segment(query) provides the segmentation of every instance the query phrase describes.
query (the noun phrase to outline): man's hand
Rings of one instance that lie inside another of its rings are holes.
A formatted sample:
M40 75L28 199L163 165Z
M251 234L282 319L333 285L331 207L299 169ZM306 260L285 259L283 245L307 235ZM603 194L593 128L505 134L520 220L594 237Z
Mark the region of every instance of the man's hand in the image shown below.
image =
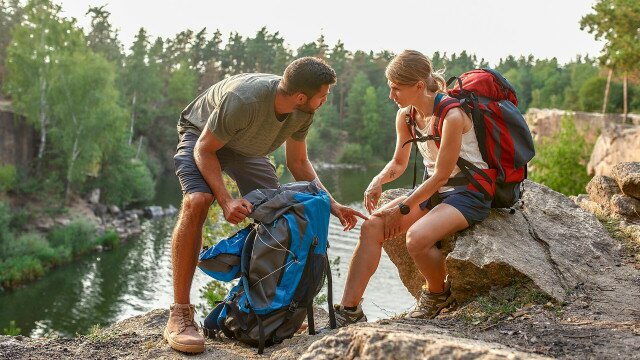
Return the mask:
M355 210L345 206L333 201L331 205L331 213L339 219L344 228L343 230L346 231L353 229L357 223L357 217L367 220L368 218L363 214Z
M221 206L223 210L224 218L232 224L236 225L241 222L253 211L253 207L251 203L242 197L241 199L232 199L227 203Z
M374 212L371 216L376 216L382 218L384 222L384 240L388 240L401 234L401 223L402 215L398 206L394 206L383 210Z

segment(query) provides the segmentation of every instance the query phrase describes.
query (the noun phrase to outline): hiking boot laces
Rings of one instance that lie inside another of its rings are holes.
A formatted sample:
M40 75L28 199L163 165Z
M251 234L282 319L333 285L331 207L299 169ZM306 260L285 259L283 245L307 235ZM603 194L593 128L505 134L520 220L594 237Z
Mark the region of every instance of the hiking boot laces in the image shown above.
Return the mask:
M182 333L187 327L193 326L198 331L198 325L193 319L194 315L196 311L194 307L190 306L186 307L180 307L174 310L178 310L179 329L178 333Z

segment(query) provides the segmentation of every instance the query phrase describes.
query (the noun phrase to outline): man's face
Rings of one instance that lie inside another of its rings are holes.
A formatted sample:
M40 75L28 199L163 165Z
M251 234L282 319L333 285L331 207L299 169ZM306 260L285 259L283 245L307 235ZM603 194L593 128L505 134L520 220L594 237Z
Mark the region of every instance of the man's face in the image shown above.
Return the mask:
M330 92L330 85L326 84L321 86L319 90L314 96L308 97L306 102L302 104L297 106L296 109L307 113L314 114L327 99L328 95Z

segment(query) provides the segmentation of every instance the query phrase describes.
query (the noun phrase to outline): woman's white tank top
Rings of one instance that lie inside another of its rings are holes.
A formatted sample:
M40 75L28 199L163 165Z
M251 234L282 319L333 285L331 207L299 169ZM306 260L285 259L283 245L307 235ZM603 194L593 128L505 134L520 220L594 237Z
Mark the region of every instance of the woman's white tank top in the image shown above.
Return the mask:
M462 142L459 156L469 161L479 168L482 169L487 169L488 167L487 163L483 160L480 152L474 126L473 128L473 121L471 129L462 135ZM417 142L418 148L423 157L423 161L429 176L433 176L435 168L435 164L438 154L438 148L433 140L429 140L424 142ZM431 121L434 121L435 116L432 116L425 129L416 128L422 135L432 135L432 130ZM444 192L453 190L455 188L448 186L443 186L437 191ZM457 165L453 171L450 177L456 176L461 171Z

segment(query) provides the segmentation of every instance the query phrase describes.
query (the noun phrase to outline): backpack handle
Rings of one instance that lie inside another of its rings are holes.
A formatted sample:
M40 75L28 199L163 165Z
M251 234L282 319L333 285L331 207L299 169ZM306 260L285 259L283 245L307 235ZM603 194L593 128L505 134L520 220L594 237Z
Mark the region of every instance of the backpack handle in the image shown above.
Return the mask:
M455 76L449 78L446 84L447 88L452 84L454 80L457 80L458 85L461 91L463 90L462 86L462 82L460 78Z

